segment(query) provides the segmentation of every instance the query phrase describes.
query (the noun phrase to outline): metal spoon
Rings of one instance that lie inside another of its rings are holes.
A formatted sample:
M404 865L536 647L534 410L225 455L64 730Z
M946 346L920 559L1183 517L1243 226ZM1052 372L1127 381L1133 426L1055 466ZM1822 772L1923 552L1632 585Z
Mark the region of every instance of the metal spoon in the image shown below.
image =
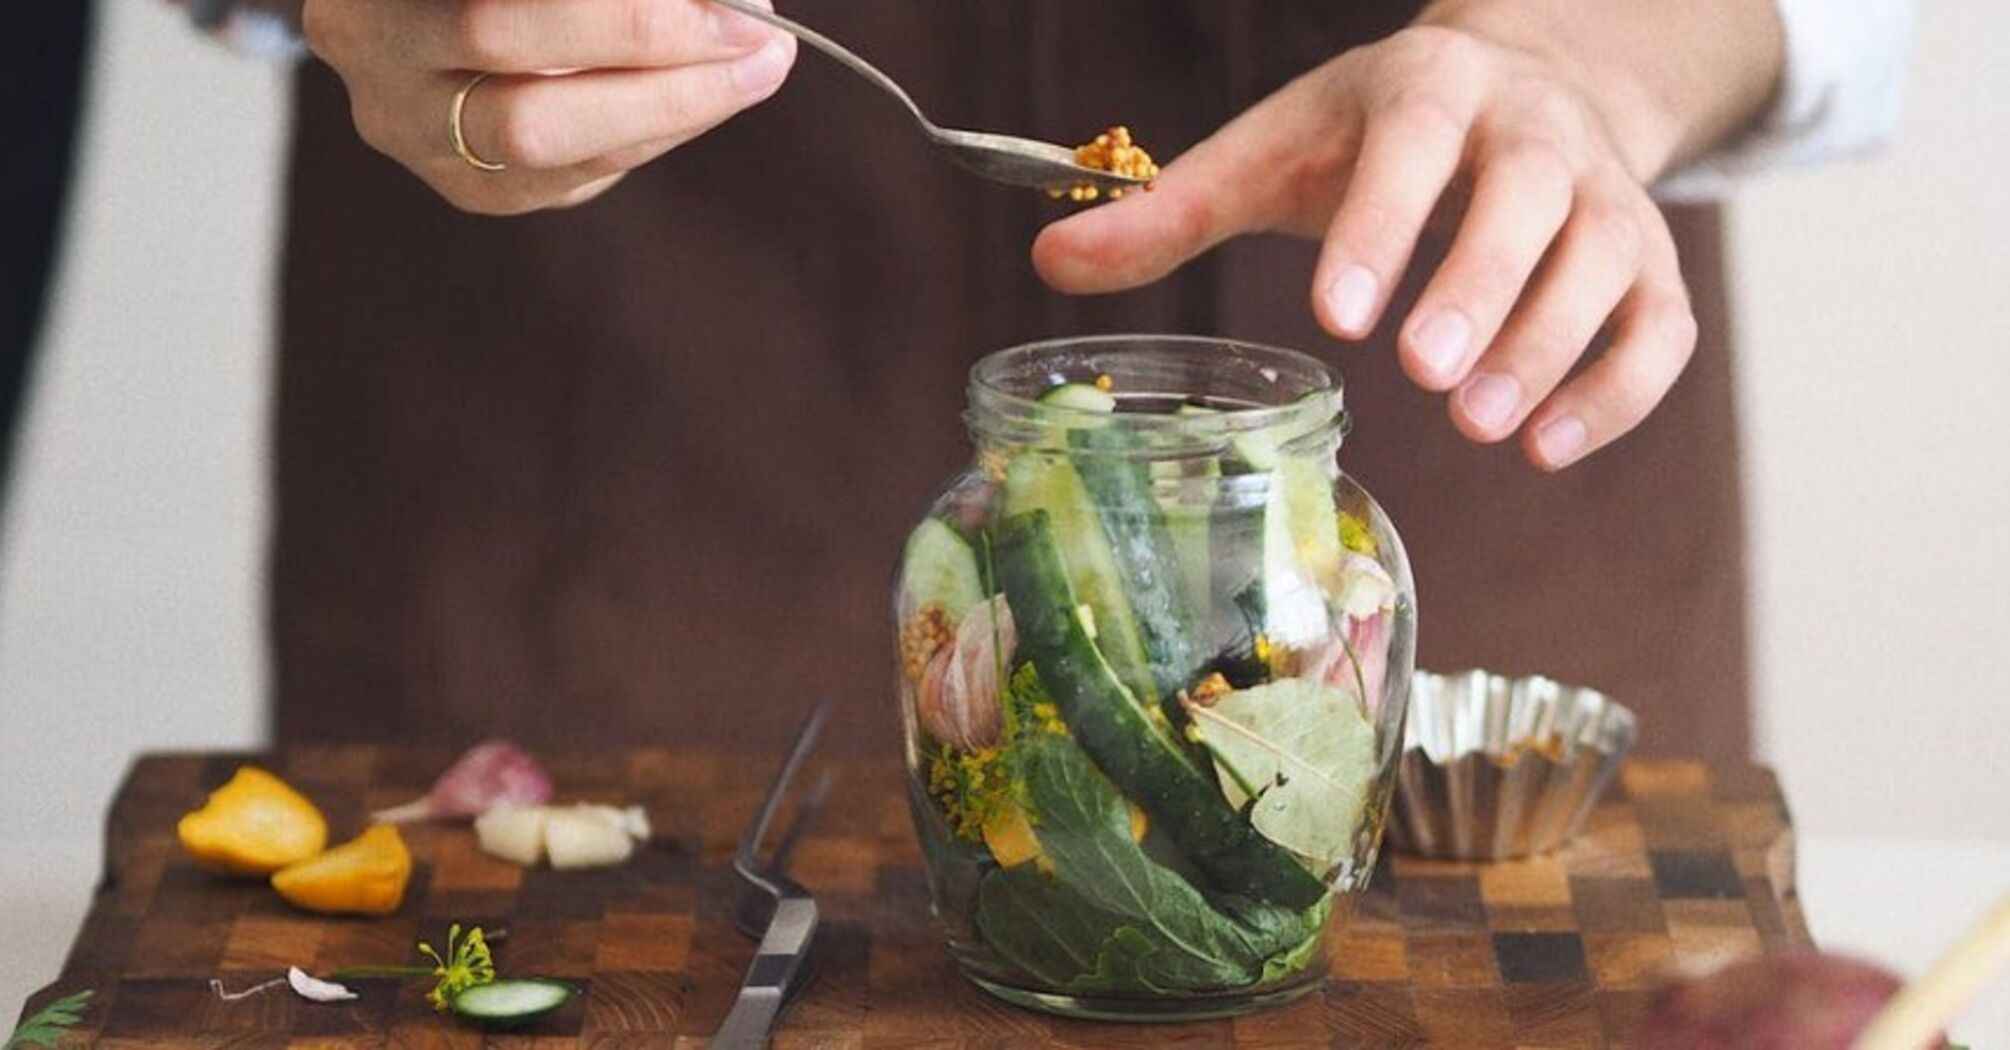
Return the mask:
M711 0L720 5L785 31L819 50L902 102L929 141L946 152L954 162L977 175L1005 184L1061 192L1085 184L1095 186L1102 194L1141 187L1144 180L1078 165L1072 148L1022 137L941 127L927 118L906 91L888 75L829 38L809 28L745 0Z

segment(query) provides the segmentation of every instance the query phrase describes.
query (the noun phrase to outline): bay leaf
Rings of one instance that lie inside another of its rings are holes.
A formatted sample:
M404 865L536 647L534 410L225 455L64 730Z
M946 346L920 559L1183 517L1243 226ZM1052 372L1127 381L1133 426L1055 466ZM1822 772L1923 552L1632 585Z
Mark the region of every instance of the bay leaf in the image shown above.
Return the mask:
M1224 694L1209 705L1189 704L1189 712L1217 760L1230 801L1240 807L1254 798L1249 817L1256 830L1277 844L1330 867L1351 853L1374 768L1376 734L1349 693L1315 681L1287 679Z

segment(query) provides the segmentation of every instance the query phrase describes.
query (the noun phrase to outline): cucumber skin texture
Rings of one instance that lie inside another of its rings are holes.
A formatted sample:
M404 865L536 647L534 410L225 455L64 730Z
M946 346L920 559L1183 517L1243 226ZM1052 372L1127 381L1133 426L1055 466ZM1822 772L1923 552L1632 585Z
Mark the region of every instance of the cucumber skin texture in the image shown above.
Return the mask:
M999 524L995 553L999 579L1018 626L1021 652L1033 662L1078 742L1108 777L1172 838L1184 855L1219 889L1292 908L1309 908L1327 895L1328 888L1287 851L1259 835L1190 761L1163 720L1152 718L1110 668L1084 630L1046 512L1038 510L1008 517Z
M1072 459L1100 519L1137 623L1158 698L1170 698L1190 684L1207 658L1200 645L1199 612L1187 590L1184 568L1163 511L1156 499L1148 465L1120 454L1130 443L1122 432L1112 430L1071 433Z
M545 978L501 979L467 989L454 999L452 1006L454 1013L485 1028L508 1029L526 1026L554 1012L565 1005L578 994L578 989L569 983ZM501 1010L482 1007L481 1000L502 993L533 988L552 997L546 1003L525 1009ZM470 1000L471 1005L464 1005L463 1000Z
M1069 573L1067 579L1079 602L1090 607L1095 619L1098 646L1112 668L1133 694L1156 702L1160 698L1148 653L1123 580L1123 567L1116 559L1088 490L1071 457L1056 452L1029 450L1016 457L1004 481L1002 514L1009 516L1038 511L1046 515L1051 540L1064 550L1063 558Z

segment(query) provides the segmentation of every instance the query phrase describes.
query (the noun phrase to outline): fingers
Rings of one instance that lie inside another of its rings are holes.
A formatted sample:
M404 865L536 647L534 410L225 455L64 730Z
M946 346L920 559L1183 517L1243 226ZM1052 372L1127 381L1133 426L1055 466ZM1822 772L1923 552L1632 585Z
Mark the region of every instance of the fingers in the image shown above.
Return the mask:
M551 170L589 163L615 155L631 158L636 147L649 144L659 147L644 160L699 135L779 88L796 56L792 38L784 37L737 61L661 69L589 71L559 76L528 75L484 80L470 96L464 109L463 128L471 149L479 156L515 169Z
M1336 336L1363 339L1372 330L1409 261L1426 222L1458 170L1471 116L1464 107L1435 96L1400 95L1370 113L1361 149L1338 210L1334 213L1313 281L1313 312L1322 325Z
M1349 130L1359 123L1303 79L1260 103L1167 165L1150 192L1138 192L1051 224L1036 238L1031 255L1037 272L1056 290L1079 294L1117 291L1150 283L1238 233L1277 228L1289 221L1301 185L1327 186L1337 183L1355 147Z
M1537 467L1553 471L1567 467L1625 434L1643 421L1674 385L1695 350L1698 329L1678 269L1673 243L1663 226L1651 239L1641 278L1620 305L1614 341L1602 355L1539 407L1524 430L1523 452Z
M1407 374L1424 389L1445 390L1462 380L1479 353L1493 342L1571 212L1574 175L1568 162L1553 151L1530 145L1505 148L1484 159L1477 173L1472 200L1449 251L1412 310L1398 341L1398 356Z
M785 34L706 0L426 0L314 0L315 4L342 14L317 19L309 42L318 53L335 65L375 60L424 69L524 73L572 69L661 67L722 61L749 52Z
M358 134L370 145L403 164L455 205L469 211L506 214L576 203L606 189L623 173L704 132L777 91L796 58L794 38L703 0L308 0L302 16L310 46L344 78ZM453 100L477 71L488 74L466 97L459 125L471 153L504 169L479 172L458 154L446 126Z
M1449 400L1453 422L1467 437L1487 443L1510 435L1566 374L1590 344L1641 271L1642 225L1651 206L1639 193L1616 179L1589 183L1579 189L1565 224L1553 247L1543 242L1530 249L1530 260L1550 254L1539 278L1524 292L1519 275L1473 300L1488 303L1476 313L1487 326L1512 307L1513 313L1496 337L1484 335L1486 351ZM1428 334L1428 319L1412 328ZM1419 340L1425 353L1435 349Z

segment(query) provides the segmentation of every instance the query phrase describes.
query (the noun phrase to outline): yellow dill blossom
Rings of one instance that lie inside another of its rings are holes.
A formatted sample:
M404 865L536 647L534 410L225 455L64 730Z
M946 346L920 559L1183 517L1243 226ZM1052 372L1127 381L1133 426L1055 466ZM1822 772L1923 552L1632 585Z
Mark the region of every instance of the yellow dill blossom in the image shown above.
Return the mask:
M440 980L427 996L437 1010L446 1011L455 998L468 988L493 982L497 974L481 927L471 927L463 940L460 924L450 926L444 955L425 942L418 943L418 951L432 959L435 965L434 974Z
M1357 553L1372 556L1377 555L1377 544L1371 529L1367 522L1360 517L1343 510L1338 512L1338 522L1341 541L1346 548Z
M1031 711L1034 721L1034 729L1056 735L1065 735L1069 732L1067 725L1060 715L1057 705L1050 701L1040 701L1033 705Z
M954 835L974 842L981 838L984 823L1010 792L1010 779L999 748L994 745L959 754L944 746L930 757L928 775L929 793L941 807Z

